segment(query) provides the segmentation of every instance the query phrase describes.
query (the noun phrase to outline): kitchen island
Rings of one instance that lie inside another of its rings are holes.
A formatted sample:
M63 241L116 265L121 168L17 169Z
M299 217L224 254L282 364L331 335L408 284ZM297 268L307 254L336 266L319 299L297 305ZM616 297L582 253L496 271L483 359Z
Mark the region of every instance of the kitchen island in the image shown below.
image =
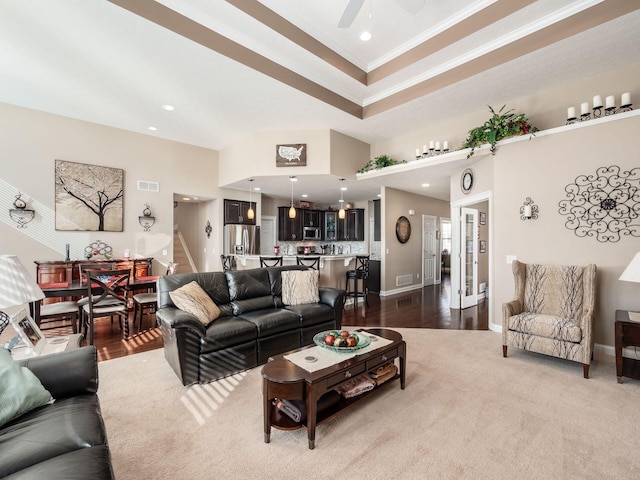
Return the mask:
M320 261L319 278L320 286L345 289L345 284L346 278L345 274L347 270L355 268L355 254L331 255L288 255L277 255L283 258L283 265L295 265L297 262L297 257L309 257L320 256ZM237 269L241 270L243 269L260 268L260 255L234 255L236 261Z

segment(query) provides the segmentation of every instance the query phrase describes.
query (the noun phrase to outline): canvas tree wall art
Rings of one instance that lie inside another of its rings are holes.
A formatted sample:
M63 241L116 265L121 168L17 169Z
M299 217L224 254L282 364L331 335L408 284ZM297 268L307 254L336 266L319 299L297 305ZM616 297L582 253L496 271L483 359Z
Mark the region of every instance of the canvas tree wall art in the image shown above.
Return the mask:
M69 231L108 231L119 232L123 231L123 213L124 171L121 169L56 160L55 165L55 188L56 230Z

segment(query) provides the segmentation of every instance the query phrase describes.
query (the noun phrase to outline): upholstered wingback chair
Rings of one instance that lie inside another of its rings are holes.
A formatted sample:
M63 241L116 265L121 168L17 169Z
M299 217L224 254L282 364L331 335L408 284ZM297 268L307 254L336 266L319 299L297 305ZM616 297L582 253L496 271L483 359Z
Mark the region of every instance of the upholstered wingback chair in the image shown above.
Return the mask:
M566 266L527 264L515 260L512 265L515 282L515 298L510 302L503 304L503 322L502 326L503 342L503 356L507 357L507 347L511 346L582 363L584 378L588 378L594 343L593 332L596 279L596 265L580 266Z

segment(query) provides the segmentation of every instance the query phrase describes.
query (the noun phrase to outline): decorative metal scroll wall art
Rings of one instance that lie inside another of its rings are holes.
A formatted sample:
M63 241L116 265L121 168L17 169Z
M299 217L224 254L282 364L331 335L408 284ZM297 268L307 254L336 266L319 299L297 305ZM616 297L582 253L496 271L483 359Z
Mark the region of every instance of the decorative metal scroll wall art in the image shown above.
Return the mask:
M568 216L564 226L573 231L579 237L594 237L600 242L616 242L625 236L640 237L640 167L626 171L621 171L620 167L614 165L607 167L599 167L594 175L579 175L573 183L565 187L567 199L559 202L559 214Z

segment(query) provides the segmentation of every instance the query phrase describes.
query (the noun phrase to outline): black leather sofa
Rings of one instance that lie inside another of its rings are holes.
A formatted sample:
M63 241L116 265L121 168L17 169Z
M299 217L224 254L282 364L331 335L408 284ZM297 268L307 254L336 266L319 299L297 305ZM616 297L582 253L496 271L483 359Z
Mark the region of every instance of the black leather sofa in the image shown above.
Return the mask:
M0 478L30 480L38 479L59 480L114 479L107 439L97 394L98 384L97 357L95 347L90 346L55 354L28 359L20 362L31 370L55 399L55 403L37 408L0 427Z
M286 306L281 301L281 272L285 270L305 270L309 268L298 265L217 272L180 274L160 277L158 284L158 309L156 315L162 329L165 357L184 385L209 382L266 363L269 357L312 343L314 334L322 331L341 328L345 290L320 287L320 303ZM221 316L206 327L190 314L177 308L172 302L169 293L194 280L206 291L221 311Z

